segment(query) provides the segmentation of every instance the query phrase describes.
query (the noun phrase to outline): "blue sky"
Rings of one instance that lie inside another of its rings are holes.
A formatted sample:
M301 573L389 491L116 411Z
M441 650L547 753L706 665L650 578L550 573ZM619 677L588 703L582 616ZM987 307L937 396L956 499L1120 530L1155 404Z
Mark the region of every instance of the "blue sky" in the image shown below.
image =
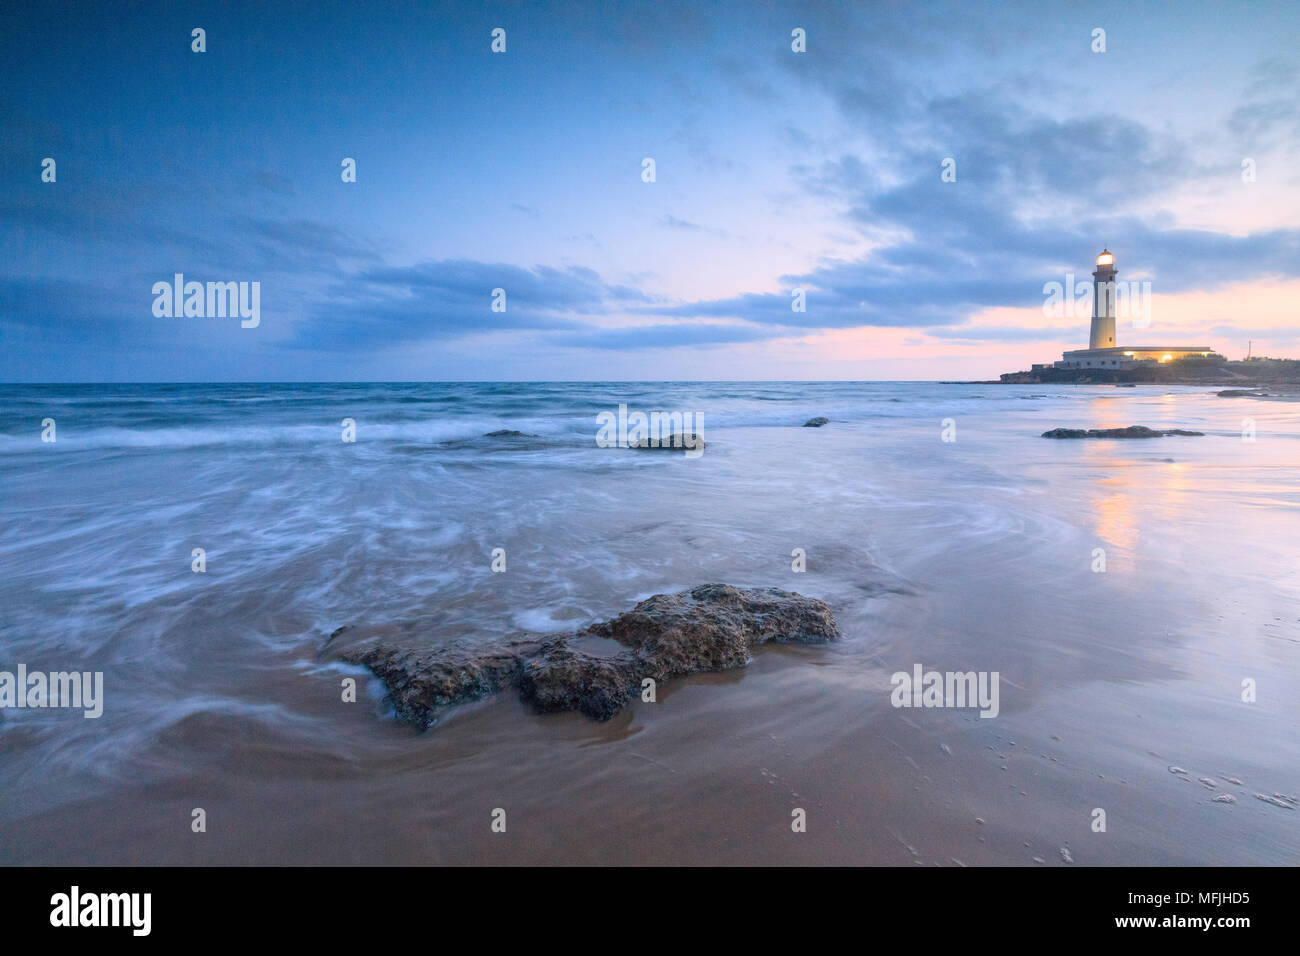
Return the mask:
M1300 356L1300 4L1201 4L423 4L7 4L0 84L0 379L8 381L603 379L897 379L989 377L1086 343L1086 323L1043 316L1043 283L1085 276L1103 243L1115 252L1122 277L1151 281L1155 321L1129 338L1241 351ZM193 281L259 281L262 322L154 316L152 286L180 272ZM357 182L341 182L342 158L357 160ZM506 53L490 51L492 28L506 29ZM807 311L791 312L792 288L806 289ZM192 28L206 30L206 53L191 52ZM41 182L43 158L56 159L57 182ZM807 53L791 51L793 28L807 31ZM491 289L506 289L506 311L491 311ZM642 182L642 158L655 158L656 182ZM941 181L941 162L956 160L956 182ZM1093 29L1106 30L1106 52L1093 52ZM1244 158L1255 161L1256 180L1243 182Z

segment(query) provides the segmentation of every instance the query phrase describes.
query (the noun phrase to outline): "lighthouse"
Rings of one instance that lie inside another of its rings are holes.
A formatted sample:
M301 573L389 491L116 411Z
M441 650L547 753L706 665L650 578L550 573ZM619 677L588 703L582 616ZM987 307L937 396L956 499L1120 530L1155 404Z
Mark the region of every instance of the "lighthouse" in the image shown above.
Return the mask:
M1116 344L1116 300L1115 277L1117 272L1113 264L1113 255L1105 248L1096 261L1097 269L1093 272L1094 282L1094 305L1091 323L1089 350L1113 348Z
M1113 253L1104 248L1096 260L1096 269L1092 274L1094 278L1093 310L1088 348L1067 351L1051 367L1058 369L1089 369L1119 372L1144 367L1148 364L1160 364L1190 359L1208 359L1216 355L1207 347L1133 345L1121 348L1116 344L1117 284ZM1135 296L1131 289L1125 297L1126 309L1132 308ZM1044 364L1033 366L1036 371L1050 367ZM1148 288L1144 296L1149 304L1150 293Z

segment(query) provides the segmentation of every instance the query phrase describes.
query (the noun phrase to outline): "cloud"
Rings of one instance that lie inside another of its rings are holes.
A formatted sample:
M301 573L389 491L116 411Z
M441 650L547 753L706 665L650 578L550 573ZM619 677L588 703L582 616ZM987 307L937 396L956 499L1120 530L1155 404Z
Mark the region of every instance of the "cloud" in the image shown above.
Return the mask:
M728 234L724 229L703 226L694 222L681 219L666 213L659 221L659 225L666 228L703 233L725 238Z
M740 92L766 106L770 107L777 103L781 98L776 88L763 75L754 59L724 54L715 58L715 65L722 78Z
M1239 340L1256 339L1280 342L1284 341L1289 342L1300 341L1300 326L1286 327L1241 327L1230 324L1213 326L1209 331L1212 336Z
M241 257L247 262L256 264L257 269L275 271L342 273L351 262L374 263L383 261L376 245L324 222L307 219L272 220L264 218L240 217L234 221L235 230L251 245L252 255Z
M1294 14L1249 29L1209 72L1245 80L1224 92L1178 55L1188 37L1167 35L1148 63L1127 59L1117 36L1113 55L1089 58L1085 20L1019 6L970 12L964 5L872 7L819 2L792 13L757 8L739 19L703 4L652 3L603 14L549 7L517 11L510 56L485 60L462 41L481 34L480 14L468 7L438 19L391 11L350 35L328 11L301 18L303 50L270 50L219 82L193 71L221 65L220 51L194 59L182 45L147 78L119 68L148 30L149 12L139 10L112 29L67 30L40 14L0 41L18 65L15 90L0 95L13 134L0 144L0 285L7 333L91 349L218 334L217 327L148 322L149 283L183 270L190 279L263 280L264 327L229 354L278 361L283 347L334 354L330 372L450 340L499 329L540 348L626 350L707 347L866 326L927 331L907 341L1018 342L1077 340L1083 329L977 324L987 308L1041 308L1044 282L1085 279L1102 244L1116 252L1122 277L1149 280L1157 297L1300 274L1300 230L1286 226L1243 234L1185 203L1239 184L1240 156L1261 156L1257 197L1292 174L1280 151L1300 135L1300 68L1283 41ZM33 67L50 47L104 64L103 87L65 97ZM336 55L382 64L333 100L295 78L335 68ZM340 188L336 157L366 150L388 168L358 188ZM503 200L514 214L555 224L553 237L502 228L477 212ZM1217 313L1265 327L1232 333L1266 339L1288 318L1245 308ZM624 160L656 154L661 184L644 189ZM58 156L58 186L39 183L36 159ZM1153 35L1181 17L1135 13ZM808 29L808 54L789 51L793 25ZM507 311L491 312L491 289L506 289ZM956 160L957 182L940 181L944 158ZM792 289L806 290L807 311L791 311ZM440 56L407 55L433 41ZM32 363L58 364L33 349Z
M788 334L788 330L779 330L769 327L729 324L677 323L627 327L560 334L552 337L552 343L561 346L610 350L636 350L649 348L697 347L758 341Z
M1249 82L1241 97L1241 103L1233 111L1228 122L1228 129L1245 143L1252 143L1256 148L1292 144L1300 137L1300 65L1292 58L1277 56L1264 59L1252 68Z
M682 147L686 153L694 162L697 169L713 173L734 171L746 168L746 163L722 154L714 149L711 138L701 130L701 122L699 117L689 113L669 138L670 142Z
M291 347L302 349L351 350L376 349L398 343L457 337L479 332L532 329L553 331L591 329L593 318L614 310L646 305L654 300L632 286L606 283L593 269L577 265L561 269L541 265L528 269L504 263L489 263L466 259L450 259L400 267L378 266L348 277L310 310L310 320L300 325ZM495 289L504 289L505 311L492 311Z
M952 328L931 328L926 330L927 334L936 338L961 341L1032 342L1054 342L1079 338L1081 325L1075 324L1049 327L989 326L975 326Z
M257 188L286 197L291 197L297 195L297 190L292 179L274 170L260 169L252 173L248 178L248 183Z
M1042 306L1044 282L1065 280L1067 271L1088 282L1092 258L1104 243L1116 252L1122 278L1149 280L1154 294L1177 293L1255 279L1300 276L1300 229L1276 229L1243 236L1170 226L1166 215L1133 212L1151 205L1175 183L1219 174L1219 170L1198 164L1186 143L1132 120L1109 114L1055 117L1020 108L982 91L936 98L924 102L925 138L897 145L891 185L858 155L847 153L819 164L791 167L808 195L838 204L842 215L875 248L856 259L827 261L804 273L780 276L783 293L754 293L640 309L674 318L733 318L809 329L866 326L930 328L939 338L1035 341L1051 337L1044 329L980 331L962 325L985 308ZM908 122L898 104L874 103L876 121L885 133ZM951 154L957 161L957 181L942 182L940 161ZM805 288L808 311L792 314L790 291ZM867 108L861 101L839 99L848 118Z
M80 339L93 342L110 341L128 334L130 326L151 313L153 298L148 287L142 285L135 297L134 308L123 306L127 299L93 283L53 278L0 277L0 300L6 304L0 319L11 328L26 328L51 338L60 338L73 343Z

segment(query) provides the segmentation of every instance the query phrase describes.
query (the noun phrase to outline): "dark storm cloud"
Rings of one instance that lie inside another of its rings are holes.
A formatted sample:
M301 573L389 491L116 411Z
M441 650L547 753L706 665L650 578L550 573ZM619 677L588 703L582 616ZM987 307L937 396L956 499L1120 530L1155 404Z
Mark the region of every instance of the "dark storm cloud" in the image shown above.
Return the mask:
M317 305L308 320L300 325L292 347L328 350L362 350L397 343L454 337L490 331L533 329L554 331L592 329L592 322L583 317L604 315L611 309L650 303L649 297L631 286L605 283L594 270L576 265L563 269L543 266L527 269L508 264L459 259L423 263L407 267L378 267L353 275L328 297L328 305ZM492 311L495 289L505 290L505 311Z

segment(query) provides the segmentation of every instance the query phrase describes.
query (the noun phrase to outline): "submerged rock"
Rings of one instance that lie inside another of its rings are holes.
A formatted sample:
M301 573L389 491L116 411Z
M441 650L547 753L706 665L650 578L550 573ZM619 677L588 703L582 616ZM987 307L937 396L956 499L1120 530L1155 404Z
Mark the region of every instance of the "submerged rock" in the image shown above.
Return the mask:
M436 443L437 447L444 450L478 452L512 452L538 450L550 446L553 441L542 436L512 429L499 429L478 436L444 440ZM415 445L409 450L416 451L423 451L429 446Z
M810 419L804 423L803 427L821 427L829 423L829 419L825 417L819 416Z
M1064 439L1101 438L1126 439L1153 438L1168 436L1204 436L1201 432L1179 429L1156 430L1145 426L1130 426L1123 428L1097 429L1080 429L1058 428L1042 433L1043 438Z
M1215 394L1219 397L1269 397L1269 393L1261 391L1251 390L1228 389L1219 391Z
M611 718L639 692L646 677L658 682L694 673L745 667L753 648L766 643L820 643L836 639L840 633L829 607L819 600L776 588L742 589L723 584L705 584L680 593L654 595L620 616L573 633L520 637L490 645L458 643L439 648L413 647L411 641L385 632L369 635L352 632L335 653L341 660L367 667L385 684L391 704L402 719L426 727L434 723L441 708L482 698L512 687L541 712L577 710L599 721ZM592 654L578 645L593 638L613 640L621 649L609 655ZM343 628L331 635L330 643L352 628Z

